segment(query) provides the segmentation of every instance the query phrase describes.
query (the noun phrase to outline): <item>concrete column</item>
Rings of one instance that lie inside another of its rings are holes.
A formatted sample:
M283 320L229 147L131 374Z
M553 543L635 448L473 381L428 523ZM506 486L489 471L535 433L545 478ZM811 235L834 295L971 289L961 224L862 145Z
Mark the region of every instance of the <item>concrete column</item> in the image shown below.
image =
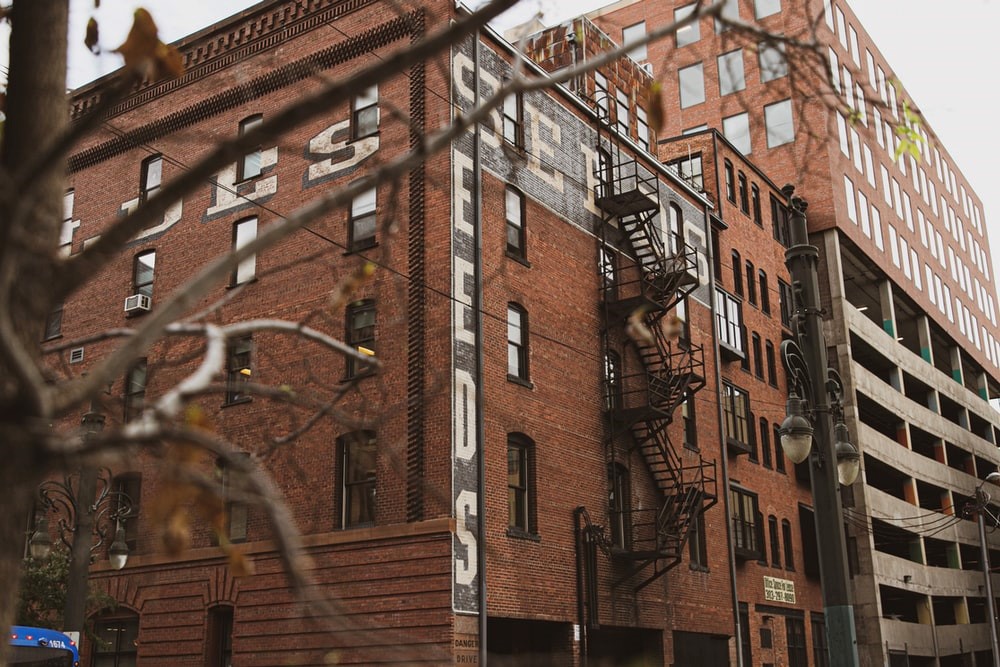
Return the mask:
M880 304L883 328L888 334L894 338L896 337L896 324L892 284L889 280L884 280L879 285Z
M936 413L940 414L940 406L939 395L937 390L932 389L927 396L927 408L932 411Z
M933 445L934 457L937 462L946 465L948 465L945 442L941 439L937 439Z
M920 352L922 358L933 366L933 350L929 318L925 315L918 315L916 323L918 332Z
M906 501L916 507L920 506L915 480L912 478L908 478L903 483L903 496Z
M953 379L960 384L964 384L962 365L961 347L953 346L949 348L950 362L951 370Z
M896 430L896 439L899 444L911 450L910 441L909 426L907 422L898 422Z
M931 601L929 596L923 596L917 605L917 609L918 621L920 624L931 625L934 623L933 618Z
M985 401L989 401L988 386L988 378L987 373L983 372L976 375L976 387L978 395Z
M967 625L970 623L968 609L965 598L960 596L954 603L954 610L957 624L963 625Z

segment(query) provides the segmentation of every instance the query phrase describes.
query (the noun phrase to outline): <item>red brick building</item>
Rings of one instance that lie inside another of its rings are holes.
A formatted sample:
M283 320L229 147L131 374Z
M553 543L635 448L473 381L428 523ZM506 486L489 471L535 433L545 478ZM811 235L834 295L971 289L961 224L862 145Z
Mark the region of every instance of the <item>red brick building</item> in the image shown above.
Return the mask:
M218 393L196 401L210 426L274 475L301 528L319 588L338 608L331 631L293 600L261 510L239 499L239 481L222 467L214 472L234 494L229 501L228 538L242 545L256 573L236 576L206 526L194 525L191 545L175 560L160 553L154 509L165 493L162 460L138 454L113 472L140 508L126 524L132 553L120 573L95 564L92 581L120 604L93 622L107 644L83 646L91 664L185 664L472 663L483 645L496 664L716 664L736 660L736 627L777 662L818 645L806 627L820 603L798 535L807 492L792 479L772 432L783 411L783 380L772 353L782 334L781 192L714 131L662 145L658 161L636 93L628 92L628 107L603 104L593 75L567 88L514 95L483 124L394 184L379 187L248 261L189 310L191 317L222 326L261 317L299 321L374 353L382 369L373 375L320 347L268 330L232 339ZM244 156L176 204L65 305L44 341L56 372L74 376L121 344L98 334L108 328L139 327L192 273L329 188L349 184L420 143L420 132L440 128L511 74L512 47L488 32L336 104L326 115ZM114 220L193 164L211 142L236 135L323 82L386 57L454 16L448 3L428 3L405 14L379 2L270 0L179 42L188 70L181 79L143 87L112 108L106 124L72 157L63 252L79 254ZM151 347L102 404L112 433L191 371L203 350L202 339L171 335ZM635 90L647 75L625 59L607 72L617 90ZM310 421L317 404L283 398L338 395L341 418ZM100 80L74 93L74 115L85 113L101 96ZM376 272L342 299L337 291L369 261Z

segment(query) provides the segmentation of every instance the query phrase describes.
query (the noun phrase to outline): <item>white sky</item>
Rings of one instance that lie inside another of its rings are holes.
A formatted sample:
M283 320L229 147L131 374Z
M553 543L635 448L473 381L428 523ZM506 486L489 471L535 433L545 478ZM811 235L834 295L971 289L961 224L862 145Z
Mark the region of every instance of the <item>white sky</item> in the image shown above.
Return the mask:
M1000 189L993 182L1000 174L1000 142L995 118L1000 111L1000 95L990 73L1000 62L1000 40L994 32L1000 23L1000 0L960 0L944 3L939 0L853 0L851 6L962 172L983 201L990 236L994 241L994 265L1000 264ZM147 6L160 27L161 39L170 42L257 3L253 0L103 0L100 10L93 10L93 0L71 0L71 50L70 85L77 86L119 66L119 56L109 53L95 58L82 45L86 19L94 13L100 23L102 44L115 47L125 38L135 6ZM538 10L548 25L606 4L611 0L524 0L499 21L505 27L522 22Z

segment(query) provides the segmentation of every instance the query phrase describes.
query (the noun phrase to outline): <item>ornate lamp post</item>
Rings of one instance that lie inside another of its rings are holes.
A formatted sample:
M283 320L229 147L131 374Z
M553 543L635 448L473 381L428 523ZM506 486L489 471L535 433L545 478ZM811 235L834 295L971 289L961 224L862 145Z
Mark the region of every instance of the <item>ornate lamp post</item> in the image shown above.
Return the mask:
M113 529L115 537L108 550L110 564L117 570L125 566L128 555L123 521L132 514L132 501L126 494L113 490L110 471L105 468L83 468L80 472L64 476L62 481L48 480L39 486L39 499L42 510L36 520L36 525L29 542L29 550L32 558L46 558L51 550L52 540L49 531L47 515L51 511L57 515L59 539L71 552L64 612L64 632L80 632L84 624L89 572L94 552L104 545ZM95 411L93 404L82 420L87 437L92 438L103 429L104 416Z
M847 428L843 421L842 383L838 374L828 366L826 342L822 330L818 272L819 249L809 243L805 213L807 202L793 195L794 187L785 185L783 192L789 200L791 245L786 252L786 262L793 284L795 308L793 320L794 339L782 342L781 352L789 377L790 390L787 405L787 416L780 428L782 449L795 464L809 459L811 487L815 511L822 591L831 667L856 667L859 663L855 625L850 593L843 517L837 483L849 486L856 480L860 467L859 453L850 442Z
M985 526L985 517L988 513L996 526L999 522L989 511L990 494L983 489L984 484L988 482L995 485L1000 485L1000 472L991 472L986 477L975 489L975 503L966 506L966 511L971 509L977 511L981 562L984 577L985 591L991 643L992 663L994 667L1000 667L1000 646L998 646L998 638L996 624L996 611L991 578L991 572Z

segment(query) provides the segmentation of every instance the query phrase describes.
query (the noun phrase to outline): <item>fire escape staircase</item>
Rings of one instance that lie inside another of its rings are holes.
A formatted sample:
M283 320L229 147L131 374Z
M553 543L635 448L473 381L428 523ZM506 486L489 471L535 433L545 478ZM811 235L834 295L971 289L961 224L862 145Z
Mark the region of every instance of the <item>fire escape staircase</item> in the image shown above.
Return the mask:
M605 289L606 327L624 326L640 363L638 372L616 380L628 387L618 399L609 401L609 416L615 428L629 431L632 448L640 452L661 495L661 506L647 510L629 509L612 519L625 526L624 539L604 540L603 547L616 561L627 565L626 572L615 582L616 586L633 579L638 591L679 563L694 520L717 501L715 463L699 457L696 463L686 465L667 433L677 407L705 385L703 349L664 332L664 316L698 286L697 251L676 237L665 243L657 227L660 213L659 180L654 174L644 175L636 161L622 161L620 153L614 168L599 174L596 203L606 213L603 232L616 224L632 263L630 278Z

